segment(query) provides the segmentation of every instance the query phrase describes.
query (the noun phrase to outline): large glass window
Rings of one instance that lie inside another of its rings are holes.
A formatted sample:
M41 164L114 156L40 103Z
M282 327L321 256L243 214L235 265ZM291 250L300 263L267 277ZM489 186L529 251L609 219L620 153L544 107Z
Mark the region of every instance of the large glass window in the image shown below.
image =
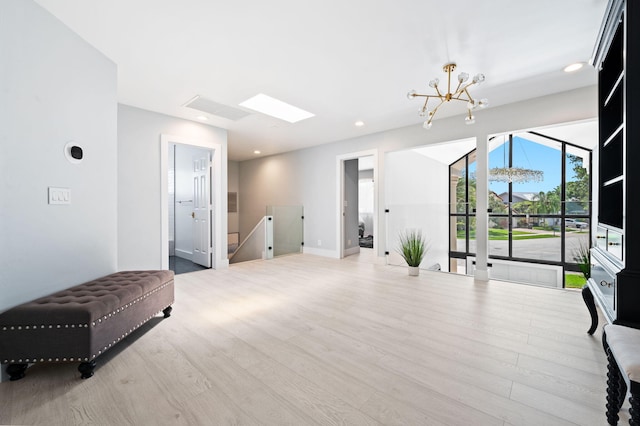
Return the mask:
M494 137L489 141L488 170L488 202L489 206L488 243L490 258L560 265L570 271L577 271L576 254L581 247L589 247L591 186L590 175L591 151L536 132L523 132ZM461 259L475 254L475 167L476 152L472 152L450 165L451 191L455 190L450 209L452 235L450 247L450 258Z
M449 271L466 274L466 259L469 254L475 252L475 237L476 179L476 154L474 150L449 166L450 183L450 255L451 259Z

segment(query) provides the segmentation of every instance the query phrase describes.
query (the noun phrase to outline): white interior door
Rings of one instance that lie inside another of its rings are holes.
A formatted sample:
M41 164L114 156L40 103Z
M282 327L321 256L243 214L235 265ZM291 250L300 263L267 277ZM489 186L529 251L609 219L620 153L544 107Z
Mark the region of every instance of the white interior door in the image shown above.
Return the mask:
M193 262L209 268L211 267L211 210L211 160L209 152L204 152L193 157L194 172L193 179L193 211L192 215L193 221Z

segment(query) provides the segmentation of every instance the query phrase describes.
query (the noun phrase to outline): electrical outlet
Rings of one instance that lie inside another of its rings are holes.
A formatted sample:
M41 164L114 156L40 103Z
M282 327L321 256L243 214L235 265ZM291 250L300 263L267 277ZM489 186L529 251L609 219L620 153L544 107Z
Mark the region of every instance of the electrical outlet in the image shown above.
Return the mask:
M48 200L49 204L71 204L70 195L70 189L68 188L48 187Z
M317 245L320 246L322 245L322 241L320 240L318 240Z
M347 242L347 245L351 246L351 241L350 238Z

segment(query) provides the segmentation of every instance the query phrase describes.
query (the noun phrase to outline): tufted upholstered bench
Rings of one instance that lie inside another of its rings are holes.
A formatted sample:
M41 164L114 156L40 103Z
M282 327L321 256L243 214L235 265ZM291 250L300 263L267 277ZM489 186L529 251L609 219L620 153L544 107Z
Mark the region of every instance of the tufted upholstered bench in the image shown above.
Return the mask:
M619 419L618 413L624 402L628 389L631 395L630 400L630 426L640 426L640 329L617 325L609 324L604 327L603 341L608 360L607 400L606 409L607 420L610 425L616 425Z
M165 318L170 316L171 306L174 301L174 271L159 270L155 271L128 271L115 273L35 300L12 308L0 314L0 362L8 365L6 370L12 381L24 377L26 368L30 363L45 362L80 362L79 370L82 378L91 377L96 364L95 359L161 311Z

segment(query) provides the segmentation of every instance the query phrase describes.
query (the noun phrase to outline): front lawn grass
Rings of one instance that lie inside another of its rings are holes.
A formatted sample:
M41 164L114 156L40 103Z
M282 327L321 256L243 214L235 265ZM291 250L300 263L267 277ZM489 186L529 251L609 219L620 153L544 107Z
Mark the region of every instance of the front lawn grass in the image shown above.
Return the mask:
M583 287L586 283L586 281L585 277L581 274L566 274L565 277L565 288L579 289Z
M513 237L513 240L542 239L547 238L559 238L560 235L545 234L531 233L532 232L514 230L512 233ZM489 229L488 233L489 239L494 241L498 240L508 240L509 236L508 230L504 229ZM457 238L461 239L465 238L464 230L462 230L457 232ZM470 232L470 239L475 239L476 235L475 230Z

